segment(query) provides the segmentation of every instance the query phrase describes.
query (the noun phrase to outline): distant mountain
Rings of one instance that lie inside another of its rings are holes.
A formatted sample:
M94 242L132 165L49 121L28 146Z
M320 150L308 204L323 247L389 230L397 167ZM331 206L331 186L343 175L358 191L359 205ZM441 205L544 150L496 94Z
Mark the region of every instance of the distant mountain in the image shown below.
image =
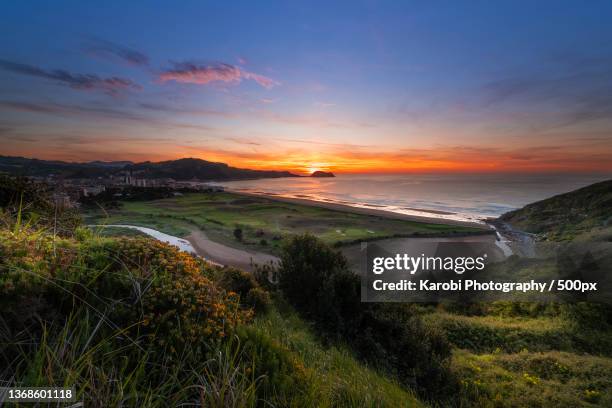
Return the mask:
M323 178L328 177L335 177L335 175L331 172L319 171L315 171L309 176L312 177L319 177Z
M20 157L0 156L0 173L6 173L15 175L32 176L48 176L53 175L74 178L91 178L108 176L118 169L115 167L111 167L99 164L97 162L85 163L73 163L61 161L50 161Z
M523 231L541 235L550 240L568 240L583 232L589 231L594 228L612 225L612 180L601 182L573 191L530 204L520 209L502 215L499 220Z
M286 171L274 171L243 169L232 167L224 163L213 162L192 158L185 158L176 160L153 163L149 162L140 163L126 166L124 170L130 170L140 177L149 178L172 178L176 180L200 180L204 181L211 180L219 181L228 180L239 180L263 178L298 177L298 176Z
M130 165L134 164L133 162L129 161L92 161L87 163L88 164L96 166L105 167L118 168L122 168L128 165Z
M125 170L131 170L135 177L146 178L171 178L178 180L220 181L264 178L299 177L287 171L271 171L244 169L231 167L224 163L211 162L199 159L189 158L154 163L152 162L134 163L126 161L111 162L95 161L84 163L74 163L59 161L51 161L18 157L0 156L0 173L28 176L45 176L54 175L69 178L88 178L107 177Z

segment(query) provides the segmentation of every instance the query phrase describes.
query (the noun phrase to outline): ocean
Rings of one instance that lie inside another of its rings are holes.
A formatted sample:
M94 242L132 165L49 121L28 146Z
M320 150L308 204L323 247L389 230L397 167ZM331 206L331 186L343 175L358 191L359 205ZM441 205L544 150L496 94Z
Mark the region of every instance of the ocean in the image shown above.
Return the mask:
M479 221L486 218L494 217L527 204L611 178L612 174L605 175L583 174L540 174L536 175L516 174L463 174L445 175L437 174L417 175L413 174L389 175L356 174L346 175L341 174L333 178L312 178L308 177L250 180L217 183L228 189L232 190L330 202L365 208L374 208L406 214L466 221Z

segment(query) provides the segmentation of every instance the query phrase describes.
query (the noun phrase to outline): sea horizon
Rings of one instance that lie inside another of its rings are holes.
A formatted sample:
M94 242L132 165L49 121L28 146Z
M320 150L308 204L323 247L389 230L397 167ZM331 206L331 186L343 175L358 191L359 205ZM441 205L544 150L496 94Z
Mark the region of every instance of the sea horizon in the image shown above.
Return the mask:
M263 179L218 182L214 183L232 191L300 199L341 204L353 207L375 209L416 216L473 222L481 222L488 218L493 218L531 203L575 190L585 186L612 178L609 174L496 174L468 173L470 174L339 174L332 178L314 178L310 177Z

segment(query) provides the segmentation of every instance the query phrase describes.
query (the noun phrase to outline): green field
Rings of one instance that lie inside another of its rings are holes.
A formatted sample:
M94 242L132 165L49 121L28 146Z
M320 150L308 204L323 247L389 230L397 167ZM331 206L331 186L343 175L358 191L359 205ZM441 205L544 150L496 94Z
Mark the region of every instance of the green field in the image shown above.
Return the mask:
M148 201L123 201L120 209L106 211L96 210L85 211L87 223L108 224L122 223L150 227L175 236L184 236L194 229L201 229L213 240L236 246L256 246L265 251L274 252L283 238L289 235L310 232L329 244L339 244L371 239L418 234L466 233L482 231L475 228L437 224L423 223L358 214L272 200L261 197L247 196L225 193L193 193L171 198ZM234 231L238 227L244 232L242 242L238 242L234 236Z
M612 347L612 332L609 325L602 321L594 311L600 309L590 304L569 305L501 302L483 307L487 310L483 315L475 316L447 312L439 309L428 309L423 316L428 325L444 332L453 346L452 368L461 380L464 402L466 406L485 407L532 407L569 406L575 407L612 406L612 380L610 376L612 365L610 354ZM589 313L594 313L589 319Z

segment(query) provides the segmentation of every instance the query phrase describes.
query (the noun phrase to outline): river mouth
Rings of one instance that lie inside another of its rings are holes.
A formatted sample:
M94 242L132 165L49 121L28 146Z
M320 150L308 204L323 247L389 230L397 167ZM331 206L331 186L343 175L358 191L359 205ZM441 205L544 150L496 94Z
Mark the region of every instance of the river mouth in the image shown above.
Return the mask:
M110 224L108 225L90 225L89 228L121 228L137 230L162 242L164 242L177 247L182 251L192 254L197 255L197 252L190 242L184 239L173 236L159 231L151 228L139 226L118 224Z

